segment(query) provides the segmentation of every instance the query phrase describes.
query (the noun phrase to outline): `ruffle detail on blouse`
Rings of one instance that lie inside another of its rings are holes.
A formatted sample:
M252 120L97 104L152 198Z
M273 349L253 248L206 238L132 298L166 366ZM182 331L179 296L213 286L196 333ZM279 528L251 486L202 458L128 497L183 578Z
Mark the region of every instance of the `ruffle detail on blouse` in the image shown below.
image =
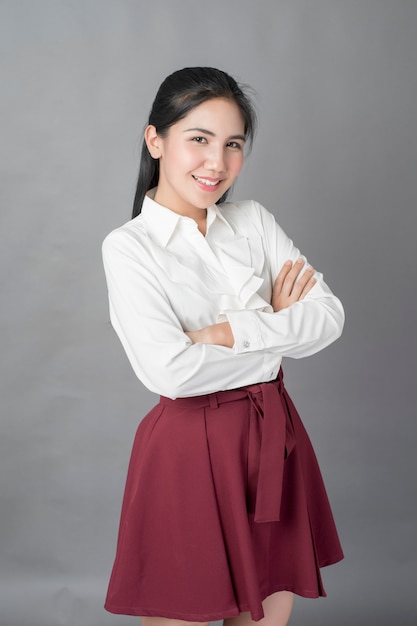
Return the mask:
M196 256L192 248L189 253L185 250L181 258L167 249L161 249L161 254L154 254L154 260L173 283L184 285L185 290L190 284L206 298L208 294L215 294L221 311L230 310L255 309L268 311L272 309L267 299L262 296L262 287L265 292L265 296L269 299L270 295L270 287L264 285L264 279L259 277L265 262L260 238L256 237L250 241L245 237L232 235L217 242L216 253L210 248L209 244L204 242L205 247L200 251L202 255Z
M269 303L259 292L264 285L264 280L258 276L262 271L265 261L262 249L262 243L259 237L255 237L250 241L244 237L235 238L230 241L223 241L219 243L220 255L220 260L230 279L236 297L241 305L239 308L251 309L272 310Z

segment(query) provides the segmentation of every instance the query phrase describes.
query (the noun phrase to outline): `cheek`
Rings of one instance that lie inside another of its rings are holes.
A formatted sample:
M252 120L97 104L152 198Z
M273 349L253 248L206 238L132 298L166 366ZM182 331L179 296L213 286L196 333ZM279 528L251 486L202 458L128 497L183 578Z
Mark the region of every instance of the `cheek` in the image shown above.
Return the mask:
M195 159L193 151L189 149L187 145L185 145L181 142L171 142L166 145L164 153L165 167L171 170L175 170L183 168L187 168Z
M244 161L244 157L243 152L235 155L233 159L231 161L229 165L229 171L233 173L233 175L237 176L241 170L243 166Z
M189 169L191 170L200 165L202 158L201 151L195 150L187 146L181 146L177 147L173 154L173 163L177 164L181 163L181 166L188 170Z

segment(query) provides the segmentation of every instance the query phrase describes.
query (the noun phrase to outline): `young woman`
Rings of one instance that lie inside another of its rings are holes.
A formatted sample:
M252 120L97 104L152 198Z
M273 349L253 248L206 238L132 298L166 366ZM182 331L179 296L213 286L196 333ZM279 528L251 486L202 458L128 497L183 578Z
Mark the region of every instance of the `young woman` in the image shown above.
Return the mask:
M228 74L213 68L186 68L166 77L156 96L145 132L133 219L107 236L102 249L109 294L111 320L137 376L147 388L161 396L160 401L140 423L133 447L122 510L117 552L105 606L111 612L141 616L143 626L161 626L187 622L202 623L223 619L230 626L240 626L256 621L276 626L287 624L295 593L308 598L325 595L318 568L339 561L343 555L314 452L298 415L284 387L281 363L283 356L301 358L323 349L340 335L344 321L342 305L277 224L272 214L254 201L224 202L243 165L245 146L252 143L256 117L246 92Z

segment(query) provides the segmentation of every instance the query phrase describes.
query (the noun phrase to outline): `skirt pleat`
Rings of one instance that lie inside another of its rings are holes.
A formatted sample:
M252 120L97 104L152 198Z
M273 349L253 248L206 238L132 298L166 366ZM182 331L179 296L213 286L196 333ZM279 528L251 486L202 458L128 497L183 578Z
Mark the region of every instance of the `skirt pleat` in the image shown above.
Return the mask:
M155 616L194 621L213 621L235 616L249 610L253 620L263 618L262 600L276 591L286 590L311 598L325 595L319 568L341 560L343 555L322 478L312 446L298 414L282 383L281 373L276 401L285 412L287 435L283 465L282 487L273 487L270 498L281 497L279 521L255 521L257 495L260 483L259 468L263 452L262 437L266 422L263 412L262 394L245 387L237 395L227 391L202 397L171 400L163 398L140 423L132 450L122 508L116 557L109 585L105 607L109 612L141 616Z

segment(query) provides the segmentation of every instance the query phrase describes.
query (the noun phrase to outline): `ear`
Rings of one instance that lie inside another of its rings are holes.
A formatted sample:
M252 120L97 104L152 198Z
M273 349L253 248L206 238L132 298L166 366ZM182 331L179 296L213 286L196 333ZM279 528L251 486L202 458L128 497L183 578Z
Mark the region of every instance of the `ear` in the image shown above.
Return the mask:
M151 125L146 127L144 134L144 138L151 157L155 159L159 159L161 155L161 146L162 142L160 137L158 135L155 126Z

